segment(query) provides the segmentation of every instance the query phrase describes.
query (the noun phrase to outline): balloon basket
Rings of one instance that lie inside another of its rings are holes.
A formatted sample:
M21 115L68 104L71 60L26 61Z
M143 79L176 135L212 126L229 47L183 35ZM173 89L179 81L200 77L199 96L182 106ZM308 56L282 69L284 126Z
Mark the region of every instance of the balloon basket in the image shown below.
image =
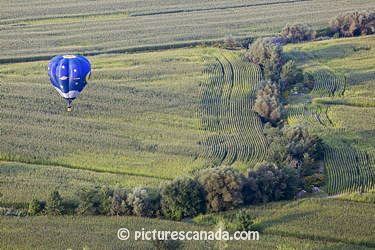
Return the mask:
M67 112L71 112L72 111L72 107L70 106L68 107L67 108Z

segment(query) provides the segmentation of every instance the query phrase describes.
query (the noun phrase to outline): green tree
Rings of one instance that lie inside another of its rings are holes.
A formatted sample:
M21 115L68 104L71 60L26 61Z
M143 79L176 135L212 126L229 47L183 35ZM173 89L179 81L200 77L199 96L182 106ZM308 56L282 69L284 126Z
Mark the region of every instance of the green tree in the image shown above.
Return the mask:
M254 43L250 45L249 50L246 56L251 62L260 65L265 79L269 79L272 81L278 81L280 78L280 74L284 61L284 57L281 45L277 43L271 38L258 38Z
M243 203L243 199L242 192L245 181L245 177L241 173L234 169L229 167L216 167L214 168L202 170L199 174L197 178L198 181L202 186L204 190L206 199L206 210L213 212L223 211L235 208Z
M205 206L205 201L203 193L203 189L199 183L193 179L188 177L178 178L171 182L163 186L161 192L161 206L163 213L167 218L176 220L180 220L185 217L192 217L204 212Z
M39 200L35 198L33 198L31 202L29 204L28 210L28 214L31 215L31 216L40 214L44 209L45 207L45 202Z
M256 112L266 121L268 121L274 124L280 120L283 114L284 110L280 100L280 93L279 89L278 84L270 81L263 81L260 85L259 89L258 89L256 98L255 103L253 108L255 112Z
M306 24L299 23L297 24L286 24L286 25L281 32L281 36L284 38L289 42L296 43L296 42L309 41L315 38L316 34L316 33L310 26Z
M59 215L63 213L64 212L63 201L62 197L61 196L57 190L54 190L49 196L49 197L46 204L46 210L48 214Z

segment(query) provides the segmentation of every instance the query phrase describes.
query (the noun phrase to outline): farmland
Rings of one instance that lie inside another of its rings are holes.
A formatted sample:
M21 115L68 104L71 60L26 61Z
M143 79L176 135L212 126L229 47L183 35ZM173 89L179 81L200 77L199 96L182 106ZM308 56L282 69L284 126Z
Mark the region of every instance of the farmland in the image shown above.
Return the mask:
M260 64L249 63L242 43L245 39L277 35L286 23L304 22L316 29L325 28L332 17L339 13L360 9L375 11L374 0L281 0L155 1L141 0L119 1L115 0L51 1L0 1L0 249L155 249L155 242L117 240L116 233L119 228L126 227L132 231L141 229L176 230L216 230L218 222L225 221L230 227L240 210L251 215L255 229L260 231L260 242L232 241L224 243L231 249L375 249L374 226L375 158L375 35L352 38L339 38L283 45L285 56L314 78L314 82L310 89L301 83L281 94L286 109L281 122L289 126L303 126L322 139L324 156L315 163L324 172L324 184L318 194L308 193L304 199L246 205L233 210L185 218L180 222L157 218L145 218L114 213L50 215L46 210L34 215L8 215L7 211L25 212L33 198L47 203L52 191L57 190L66 201L77 199L77 191L97 186L130 190L139 186L159 192L162 185L180 177L197 177L200 170L220 165L231 166L247 176L247 170L268 159L271 151L263 120L253 109L260 83L264 78ZM55 54L75 53L86 55L92 66L92 77L78 99L73 102L73 112L67 112L65 102L52 87L47 72L48 62ZM220 242L198 241L183 241L180 249L217 249ZM240 42L235 49L226 49L223 40L230 35Z
M256 215L256 222L264 228L259 241L229 241L227 246L236 249L273 249L277 248L298 249L372 249L375 243L374 235L372 234L374 222L372 205L345 201L310 199L288 203L277 203L264 206L255 206L250 209L252 213ZM137 246L143 249L154 249L151 243L146 241L136 242L132 240L124 241L116 240L116 231L120 228L126 226L132 231L139 230L139 224L147 230L155 229L166 230L170 229L177 230L215 230L213 226L202 221L198 225L187 222L174 222L152 219L148 219L133 217L111 217L95 216L79 217L63 216L59 217L37 216L38 217L15 218L9 217L1 219L2 227L0 231L0 245L11 245L18 249L27 249L31 247L41 249L59 248L62 246L79 248L100 249L105 248L118 249L129 248ZM202 248L215 247L215 242L182 241L182 249ZM221 215L229 218L233 211ZM362 227L363 223L370 227Z
M316 83L309 95L296 98L290 96L291 104L288 108L289 115L288 120L290 125L304 123L325 139L326 147L325 167L328 175L327 190L331 194L361 190L365 190L373 186L375 177L374 132L373 128L375 111L374 107L375 103L373 88L374 88L374 37L370 37L326 41L287 46L286 49L290 56L315 75ZM312 100L311 104L305 100Z
M350 1L342 0L334 1L316 0L312 1L300 0L257 0L246 2L238 0L232 1L200 1L194 0L187 3L183 1L132 1L120 2L112 0L108 1L78 1L64 0L54 4L44 1L28 1L4 2L0 11L0 46L2 50L0 60L4 62L44 59L48 59L54 54L75 52L90 54L110 52L117 53L135 50L143 50L155 48L175 46L209 41L221 40L230 34L237 37L257 37L277 34L286 23L302 22L311 23L316 29L324 26L331 17L339 13L358 8L370 10L374 8L372 0L356 0Z

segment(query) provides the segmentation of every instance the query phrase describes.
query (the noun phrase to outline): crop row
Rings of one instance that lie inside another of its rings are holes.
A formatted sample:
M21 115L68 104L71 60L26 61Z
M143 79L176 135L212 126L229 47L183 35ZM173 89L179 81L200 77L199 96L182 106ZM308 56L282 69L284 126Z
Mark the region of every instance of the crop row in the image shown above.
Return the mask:
M314 73L314 78L315 82L314 87L311 93L312 94L316 96L341 96L344 94L346 86L346 80L344 76L339 75L335 75L334 73L324 70L321 70Z
M202 127L206 132L203 144L203 156L217 163L231 164L237 160L254 163L260 159L263 159L267 152L266 141L262 133L262 125L258 117L252 110L256 85L260 82L261 78L260 69L255 65L249 63L239 56L229 53L224 53L217 55L216 60L208 69L206 82L202 86L202 92L200 112L201 116Z
M302 124L307 125L311 127L325 128L326 127L333 127L334 125L328 116L328 112L329 106L324 106L318 105L314 106L305 104L298 104L294 105L288 105L287 110L287 120L289 125L293 125Z
M374 154L363 151L356 150L344 145L342 146L327 146L325 152L325 167L327 175L327 183L326 187L328 193L333 194L357 191L364 191L372 188L375 184L375 161Z
M243 1L157 1L127 1L123 2L115 1L75 2L64 0L52 5L42 3L36 0L28 1L22 0L15 3L3 4L0 13L0 46L2 50L0 58L4 61L12 59L20 60L26 57L33 57L37 58L51 56L61 53L86 53L114 51L123 51L136 47L161 47L165 45L223 39L230 34L236 37L257 37L277 34L286 23L303 22L311 24L315 27L320 27L328 21L334 15L349 9L366 8L374 7L371 0L348 3L344 0L332 1L293 1L283 0L276 4L268 4L278 2L278 0L268 1L263 0L251 1L254 6L249 6ZM85 14L82 13L81 9L85 9Z

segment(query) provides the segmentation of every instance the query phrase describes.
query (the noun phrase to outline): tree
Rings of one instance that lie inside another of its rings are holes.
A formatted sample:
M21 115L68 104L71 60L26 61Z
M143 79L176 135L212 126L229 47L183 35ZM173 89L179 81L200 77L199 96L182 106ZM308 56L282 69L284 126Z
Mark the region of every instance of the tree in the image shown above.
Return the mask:
M337 16L330 21L330 27L333 33L336 33L344 37L350 37L354 36L374 34L375 32L375 13L371 13L367 11L357 12L359 11L350 12L341 14Z
M280 77L280 74L284 61L282 48L280 44L276 42L271 38L258 38L254 43L250 45L249 50L246 56L251 62L260 65L264 76L266 79L270 79L273 81L278 81Z
M47 213L55 215L59 215L63 213L64 210L63 205L63 200L61 196L57 190L54 190L49 196L48 201L47 199L46 207Z
M178 178L171 182L163 186L161 192L161 206L163 213L167 218L176 220L180 220L185 217L192 217L204 212L205 206L205 201L203 193L203 189L199 183L193 179L188 177L183 178Z
M225 48L230 50L234 50L238 48L239 44L233 36L229 35L229 36L225 38L224 42L224 46Z
M264 202L275 201L283 200L293 198L297 190L298 184L298 178L296 173L293 169L288 167L280 168L274 163L269 163L265 162L257 165L254 169L249 169L248 176L249 179L254 179L259 189L260 197L260 201Z
M279 88L277 84L269 81L263 81L260 85L257 94L255 102L253 109L265 120L270 122L274 124L281 119L283 112L283 107L280 101L280 95Z
M132 208L132 214L143 217L154 217L158 215L160 208L160 197L159 193L155 192L154 193L149 190L145 188L139 187L135 188L134 188L132 192L128 194L127 201L127 202Z
M33 198L31 202L29 204L28 210L28 214L32 216L35 215L39 214L44 210L45 206L45 202L43 201L39 201L38 199L34 198Z
M283 89L285 89L289 87L290 86L303 81L304 79L303 73L301 69L297 67L297 66L294 60L290 60L284 64L282 68L281 75L281 84Z
M245 177L235 169L228 167L216 167L214 168L202 170L197 178L198 182L202 185L205 193L206 207L208 211L214 212L223 211L235 208L243 203L242 191L245 181Z
M113 195L111 199L111 204L109 214L112 215L120 215L118 216L127 215L131 215L132 211L132 207L127 202L127 191L124 189L118 188L114 190Z
M285 38L288 42L297 43L295 42L309 41L315 38L316 34L316 32L309 25L305 24L286 24L286 25L281 32L281 36Z
M77 192L77 196L79 201L79 205L77 211L80 214L92 215L107 214L110 212L111 198L113 191L106 187L100 187L96 186L96 187L87 188L83 188Z

